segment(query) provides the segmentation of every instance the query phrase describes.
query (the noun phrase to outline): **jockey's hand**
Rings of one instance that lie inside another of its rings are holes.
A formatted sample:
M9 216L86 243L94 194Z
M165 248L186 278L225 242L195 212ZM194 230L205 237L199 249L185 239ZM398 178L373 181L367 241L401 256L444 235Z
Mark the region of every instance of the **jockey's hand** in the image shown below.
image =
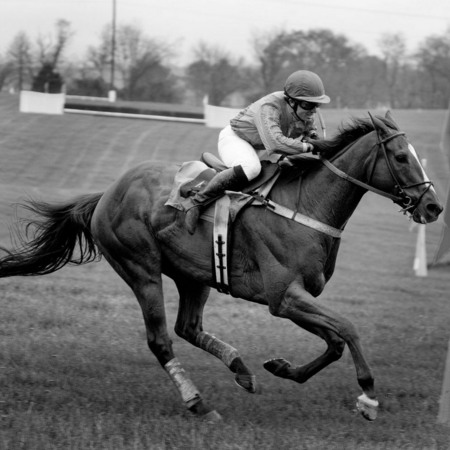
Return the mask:
M313 130L309 133L309 136L308 137L313 140L315 140L319 139L319 133L318 135L317 131Z
M314 152L314 147L312 143L308 142L303 142L303 148L302 153L313 152Z
M278 161L278 165L283 168L290 168L294 166L293 162L286 156L282 156Z
M282 158L281 165L279 161L279 164L283 167L290 167L300 165L306 160L304 159L308 159L310 158L303 153L297 153L299 154L291 155L287 155L283 160Z

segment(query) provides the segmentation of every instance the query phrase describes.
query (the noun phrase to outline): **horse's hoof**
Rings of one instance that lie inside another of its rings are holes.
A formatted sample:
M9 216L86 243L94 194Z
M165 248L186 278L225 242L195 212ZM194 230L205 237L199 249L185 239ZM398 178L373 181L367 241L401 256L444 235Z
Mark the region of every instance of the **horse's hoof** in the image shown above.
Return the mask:
M221 422L223 420L221 415L215 410L213 410L202 416L202 421L209 424L213 424Z
M275 359L271 359L264 362L263 367L268 371L274 375L277 376L281 377L285 377L287 370L291 365L288 361L283 358L273 358Z
M357 409L361 414L364 418L370 421L374 421L377 416L378 407L379 403L378 401L370 398L364 393L360 397L359 395L356 405Z
M240 387L250 393L256 393L256 379L255 375L241 374L236 374L235 379L235 383Z

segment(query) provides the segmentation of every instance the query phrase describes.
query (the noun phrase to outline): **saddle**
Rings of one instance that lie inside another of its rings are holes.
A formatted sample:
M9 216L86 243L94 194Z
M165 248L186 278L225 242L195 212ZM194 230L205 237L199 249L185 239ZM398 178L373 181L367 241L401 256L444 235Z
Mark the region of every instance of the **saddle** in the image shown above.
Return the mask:
M220 172L228 168L221 160L211 153L203 153L200 161L184 163L178 173L179 183L179 196L185 199L194 195L214 177L217 172ZM247 185L241 192L247 194L254 192L266 182L276 175L280 168L276 163L272 163L268 161L261 161L261 173ZM186 174L186 178L190 176L190 180L184 179L180 176L183 171ZM208 167L201 167L201 163L205 164ZM177 176L174 183L177 184ZM193 172L197 169L197 173ZM183 205L184 203L181 199Z

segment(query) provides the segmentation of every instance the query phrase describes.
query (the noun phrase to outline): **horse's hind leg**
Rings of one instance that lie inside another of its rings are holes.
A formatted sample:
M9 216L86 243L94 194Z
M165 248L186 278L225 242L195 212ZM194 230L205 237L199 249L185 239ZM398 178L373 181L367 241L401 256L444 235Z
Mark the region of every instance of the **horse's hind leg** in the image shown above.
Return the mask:
M236 349L207 332L203 331L202 320L204 306L209 295L210 288L204 285L191 280L179 279L175 279L180 295L180 303L175 328L177 334L192 344L210 353L222 361L235 375L235 380L238 385L250 393L256 393L256 387L255 377L248 367L243 362L241 357Z
M172 342L168 334L162 286L160 251L156 242L148 240L148 233L145 240L140 241L140 246L136 246L136 239L139 235L139 229L119 240L111 239L106 243L105 233L102 239L104 245L99 245L104 256L115 270L127 283L135 294L142 310L146 328L148 346L175 384L185 404L190 411L207 419L213 421L220 419L219 414L207 406L200 396L199 392L190 379L173 353ZM134 241L127 243L128 238Z

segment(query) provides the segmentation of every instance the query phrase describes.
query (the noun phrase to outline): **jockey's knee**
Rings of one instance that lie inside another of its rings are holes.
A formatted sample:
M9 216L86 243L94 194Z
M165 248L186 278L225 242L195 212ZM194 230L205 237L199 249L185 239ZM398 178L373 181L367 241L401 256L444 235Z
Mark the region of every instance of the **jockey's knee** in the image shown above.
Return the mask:
M260 174L261 170L261 165L259 162L256 164L241 164L242 169L246 176L249 181L253 180L255 178Z

